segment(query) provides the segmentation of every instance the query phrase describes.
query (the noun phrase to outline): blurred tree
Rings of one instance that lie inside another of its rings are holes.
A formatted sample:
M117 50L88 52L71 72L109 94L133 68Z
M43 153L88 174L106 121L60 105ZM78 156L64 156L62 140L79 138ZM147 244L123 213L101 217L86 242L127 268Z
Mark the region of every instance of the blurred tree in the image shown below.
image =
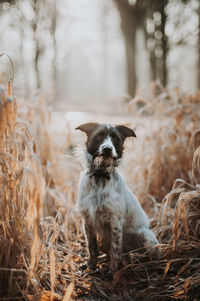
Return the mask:
M0 0L0 3L6 2L10 4L14 4L16 0Z
M155 82L157 74L156 69L156 64L155 45L155 39L154 34L155 30L155 26L153 18L153 10L150 2L148 2L148 5L146 13L146 17L144 21L144 27L143 25L145 38L146 46L147 50L148 50L150 62L150 80Z
M46 44L47 38L49 35L52 42L53 57L52 60L52 69L53 89L54 95L56 95L57 77L57 43L56 36L57 20L58 14L57 5L57 1L55 0L50 1L46 0L41 1L39 0L31 0L31 4L34 15L30 22L30 25L32 29L33 35L33 40L35 45L34 66L36 74L36 85L37 89L41 88L42 84L40 75L41 71L39 66L40 64L40 60L43 54L46 50Z
M42 52L42 50L39 32L40 20L40 1L38 0L32 0L32 8L34 12L34 17L31 22L31 26L33 33L33 39L35 43L35 49L34 64L36 75L36 86L38 90L41 86L41 82L39 68L39 59Z
M146 20L145 18L146 23L144 26L145 34L147 42L147 47L149 51L150 56L151 76L151 80L155 80L159 79L164 86L168 85L167 84L167 77L168 79L167 72L168 74L167 65L167 58L169 47L168 38L165 31L167 19L166 10L167 5L169 0L152 0L148 1L146 14Z
M157 38L160 37L161 37L161 42L162 54L161 52L162 60L162 78L161 80L164 86L168 85L167 84L167 56L169 47L168 44L168 39L165 30L167 19L166 11L166 7L168 3L168 0L164 0L160 1L156 0L158 6L157 7L159 14L160 12L161 20L160 25L157 34ZM155 35L156 37L156 33L155 31ZM161 36L160 34L161 32Z
M108 55L108 46L109 40L108 33L107 20L107 16L109 12L109 3L106 1L108 0L104 0L102 1L101 10L101 26L102 32L103 50L103 64L102 81L103 93L107 93L108 88L107 85L108 80L107 77L107 73Z
M198 54L198 63L197 68L198 72L197 77L197 86L199 90L200 88L200 3L199 1L198 12L198 44L197 48Z
M145 35L147 44L147 48L149 52L151 71L150 69L151 76L151 80L159 79L162 82L163 86L167 86L167 56L169 47L168 44L168 39L165 30L167 20L166 9L169 0L153 0L149 1L141 0L114 0L118 8L121 19L121 26L125 42L127 65L128 92L130 96L134 96L136 90L137 84L136 63L135 59L136 49L136 32L139 27L143 28Z
M54 96L57 96L57 88L56 90L58 77L57 74L57 55L58 49L57 44L56 33L58 18L57 0L54 0L50 2L50 8L49 6L50 12L50 17L51 23L50 28L50 32L52 36L52 40L53 52L52 68L53 78L53 86Z
M116 4L120 14L121 20L121 28L124 36L126 53L127 69L128 92L132 98L135 93L137 85L136 64L136 34L137 28L143 24L143 20L145 16L147 2L144 0L114 0Z
M18 28L20 35L19 43L20 47L19 61L24 68L26 68L23 73L25 74L28 68L24 63L24 48L25 42L28 39L31 46L33 45L32 60L31 68L34 67L35 75L35 87L38 89L42 87L42 80L43 78L41 74L41 59L45 53L48 49L48 45L51 45L50 50L52 57L50 65L51 65L50 70L51 70L50 79L52 79L52 83L51 86L55 96L56 92L57 80L57 52L58 50L56 36L58 17L57 0L29 0L31 1L23 0L0 0L0 8L5 4L9 7L4 8L4 12L10 15L9 22L10 27L14 26L16 29L16 23L18 24ZM26 87L28 93L28 83ZM12 19L12 13L15 16Z

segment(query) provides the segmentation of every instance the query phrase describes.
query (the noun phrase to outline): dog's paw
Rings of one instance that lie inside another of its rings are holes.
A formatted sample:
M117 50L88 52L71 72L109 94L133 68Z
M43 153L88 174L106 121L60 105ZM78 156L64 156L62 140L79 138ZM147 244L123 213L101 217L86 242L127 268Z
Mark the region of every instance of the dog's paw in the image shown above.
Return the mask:
M123 266L122 261L120 260L116 262L115 262L114 266L112 263L111 268L111 269L113 277L113 279L116 283L119 282L119 277L120 279L121 272L120 272Z
M159 260L161 256L161 251L162 251L160 246L158 245L160 244L154 244L154 245L147 249L147 254L151 259L155 260Z

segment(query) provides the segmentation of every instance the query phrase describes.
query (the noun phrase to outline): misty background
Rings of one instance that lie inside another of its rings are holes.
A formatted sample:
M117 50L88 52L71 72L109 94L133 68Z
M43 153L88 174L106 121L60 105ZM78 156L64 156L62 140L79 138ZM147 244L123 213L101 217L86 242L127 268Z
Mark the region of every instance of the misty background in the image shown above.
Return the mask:
M98 103L108 103L113 104L125 99L132 99L138 91L143 91L148 88L151 83L156 81L158 86L172 88L178 86L180 91L192 93L200 87L200 1L196 0L147 0L43 0L17 0L15 1L0 1L0 53L4 52L10 55L15 65L15 94L28 100L34 93L45 93L49 101L55 108L92 111L99 108ZM0 61L0 79L2 83L9 79L12 73L11 65L5 56Z

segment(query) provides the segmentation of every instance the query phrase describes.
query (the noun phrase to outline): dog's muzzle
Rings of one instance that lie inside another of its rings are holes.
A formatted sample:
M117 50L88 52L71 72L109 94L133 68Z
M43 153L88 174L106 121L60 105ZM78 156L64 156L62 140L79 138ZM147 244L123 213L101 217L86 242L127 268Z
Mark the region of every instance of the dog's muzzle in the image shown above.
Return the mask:
M109 157L113 157L112 151L112 147L110 146L106 146L106 145L102 147L102 155L109 156Z

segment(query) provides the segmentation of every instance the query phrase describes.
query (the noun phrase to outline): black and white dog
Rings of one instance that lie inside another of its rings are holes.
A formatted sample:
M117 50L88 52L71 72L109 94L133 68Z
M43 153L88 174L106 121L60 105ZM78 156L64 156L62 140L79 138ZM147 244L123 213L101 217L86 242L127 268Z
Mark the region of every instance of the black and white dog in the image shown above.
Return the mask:
M105 252L110 256L112 273L117 272L121 265L121 254L131 250L142 247L148 249L152 256L159 254L159 247L155 247L158 243L154 234L149 228L149 222L147 217L135 195L129 190L124 181L117 168L123 153L123 146L124 142L127 137L136 137L133 130L123 125L114 126L95 123L80 124L77 128L87 134L86 150L87 169L84 173L80 182L78 202L78 210L83 215L85 230L88 242L90 257L89 263L90 267L95 268L97 262L98 250L97 237L100 241Z

